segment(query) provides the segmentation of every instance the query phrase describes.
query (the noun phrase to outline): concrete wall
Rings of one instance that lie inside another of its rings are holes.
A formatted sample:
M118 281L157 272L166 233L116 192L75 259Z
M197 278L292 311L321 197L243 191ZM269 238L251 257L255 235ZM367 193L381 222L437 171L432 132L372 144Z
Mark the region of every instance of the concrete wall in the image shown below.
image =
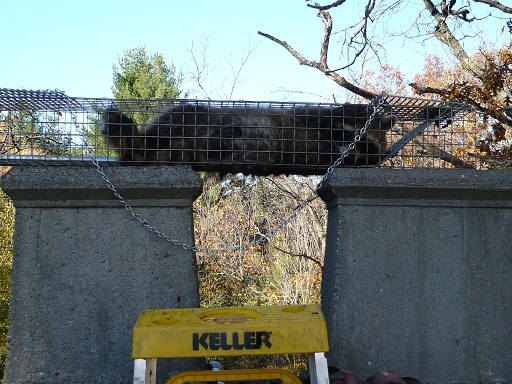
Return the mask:
M128 383L132 382L131 335L133 324L141 311L150 308L198 307L198 293L195 271L195 257L192 252L172 245L151 233L132 217L117 200L93 167L67 167L15 167L2 179L2 189L13 199L16 211L9 342L5 383ZM201 179L188 167L134 167L107 168L106 173L129 203L154 226L182 242L193 244L191 204L201 192ZM159 365L159 383L169 378L172 372L197 367L197 361L167 361Z
M322 291L322 306L329 323L331 352L330 363L355 372L362 378L384 369L396 371L411 375L426 383L512 382L512 251L510 244L512 233L512 172L436 170L341 169L334 172L329 188L321 193L329 208L327 244Z
M404 372L428 383L466 383L512 381L512 325L512 251L509 244L512 233L512 172L440 170L340 169L335 172L322 195L329 208L327 244L322 290L322 304L329 326L331 349L330 362L364 377L383 369ZM13 263L10 338L5 383L128 383L132 381L131 335L133 325L142 308L195 307L198 303L194 256L192 252L173 246L141 226L114 197L93 167L16 167L2 179L2 188L13 198L16 208L15 254ZM105 169L118 189L142 216L164 232L186 243L193 244L191 204L201 191L201 181L189 167L114 167ZM197 367L197 361L174 360L159 364L159 382L164 382L174 372Z

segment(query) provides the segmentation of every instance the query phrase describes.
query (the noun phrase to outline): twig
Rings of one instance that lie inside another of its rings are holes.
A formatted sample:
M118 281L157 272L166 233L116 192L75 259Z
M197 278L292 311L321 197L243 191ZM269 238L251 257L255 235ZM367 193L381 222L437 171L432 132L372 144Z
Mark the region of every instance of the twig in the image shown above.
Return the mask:
M295 257L302 257L307 259L315 263L321 268L323 268L323 264L320 261L313 257L306 254L297 254L284 250L281 248L274 245L269 242L268 245L282 253Z
M280 45L288 51L291 55L297 59L300 65L305 65L319 70L332 80L342 87L360 96L369 100L374 99L377 95L377 94L361 88L356 85L349 82L343 77L336 73L330 70L327 64L327 50L322 51L325 56L324 62L318 62L306 59L285 41L279 39L269 34L259 31L258 34ZM324 34L328 32L330 36L330 28L325 28ZM328 37L324 36L323 42L329 41Z
M269 34L259 31L258 30L258 34L262 36L267 38L272 41L275 42L285 48L290 54L297 59L300 65L304 65L309 66L314 68L318 68L320 64L314 61L307 60L294 49L285 41L283 41Z

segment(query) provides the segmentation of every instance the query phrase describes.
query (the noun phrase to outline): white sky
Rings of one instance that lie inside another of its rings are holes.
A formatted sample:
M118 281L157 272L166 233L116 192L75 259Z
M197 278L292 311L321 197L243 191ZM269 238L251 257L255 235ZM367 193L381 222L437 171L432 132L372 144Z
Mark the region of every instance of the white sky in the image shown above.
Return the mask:
M163 1L108 0L90 0L86 2L59 0L24 0L10 1L4 0L1 9L0 35L2 39L2 51L0 63L0 87L24 89L58 89L70 96L83 97L111 97L112 67L127 49L145 45L149 54L158 52L163 55L167 64L173 64L188 77L191 70L190 47L194 44L200 57L205 39L210 41L206 55L210 70L205 86L212 98L224 99L229 96L233 70L238 70L243 52L250 48L255 48L242 72L232 98L239 100L267 100L332 101L331 95L336 95L339 102L346 101L340 87L313 68L301 67L293 57L281 47L257 34L260 30L286 41L308 59L318 60L323 27L314 10L307 7L305 0L264 0L252 1L230 0ZM390 64L400 67L410 81L422 69L424 54L422 45L403 45L402 39L386 43ZM346 5L331 11L335 31L342 21L352 21ZM339 34L332 37L329 65L336 69L339 65ZM404 26L421 10L420 0L407 0L408 13L404 13ZM204 94L190 81L181 85L191 98L205 98ZM394 22L385 26L390 30L398 30L403 27ZM282 89L304 93L290 95ZM438 55L444 52L438 47Z

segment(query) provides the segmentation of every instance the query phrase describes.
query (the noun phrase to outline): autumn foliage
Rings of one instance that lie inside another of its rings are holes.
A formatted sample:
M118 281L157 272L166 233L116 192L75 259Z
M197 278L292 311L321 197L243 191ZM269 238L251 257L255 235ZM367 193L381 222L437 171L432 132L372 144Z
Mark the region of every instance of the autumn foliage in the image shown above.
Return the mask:
M439 57L432 55L427 57L422 74L417 75L412 85L417 93L424 96L465 103L474 107L482 116L474 127L475 141L475 157L486 162L489 167L504 167L512 164L512 104L511 100L512 80L512 45L507 45L498 50L490 49L481 51L473 56L472 60L485 70L485 76L477 77L459 64L448 67Z
M317 198L298 212L294 220L287 221L299 204L312 194L318 181L314 178L287 176L258 177L230 176L222 180L215 174L207 174L202 176L204 181L203 194L194 202L194 230L196 246L201 250L197 255L201 307L298 304L320 302L321 271L325 244L326 212L323 201ZM306 357L299 354L220 359L227 368L277 367L286 368L298 373L306 368ZM282 226L282 230L274 231L278 226Z
M308 178L276 177L258 178L233 176L221 182L215 175L207 175L204 180L204 192L194 204L196 245L201 251L197 256L201 303L204 307L225 306L310 303L319 301L320 283L324 244L326 213L323 203L318 197L298 213L294 220L286 224L282 230L275 232L275 228L288 218L299 204L313 192L315 186L313 180Z

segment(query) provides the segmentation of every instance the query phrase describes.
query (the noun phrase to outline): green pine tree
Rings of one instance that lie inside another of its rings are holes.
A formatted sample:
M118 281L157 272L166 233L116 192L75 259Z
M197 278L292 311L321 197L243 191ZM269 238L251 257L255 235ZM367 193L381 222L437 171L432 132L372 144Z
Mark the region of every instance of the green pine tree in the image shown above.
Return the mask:
M165 62L163 56L158 53L151 55L147 53L146 48L143 46L125 51L123 57L118 58L118 65L113 65L113 82L112 91L115 98L178 98L181 93L179 88L182 81L182 75L178 73L173 65L168 66Z

